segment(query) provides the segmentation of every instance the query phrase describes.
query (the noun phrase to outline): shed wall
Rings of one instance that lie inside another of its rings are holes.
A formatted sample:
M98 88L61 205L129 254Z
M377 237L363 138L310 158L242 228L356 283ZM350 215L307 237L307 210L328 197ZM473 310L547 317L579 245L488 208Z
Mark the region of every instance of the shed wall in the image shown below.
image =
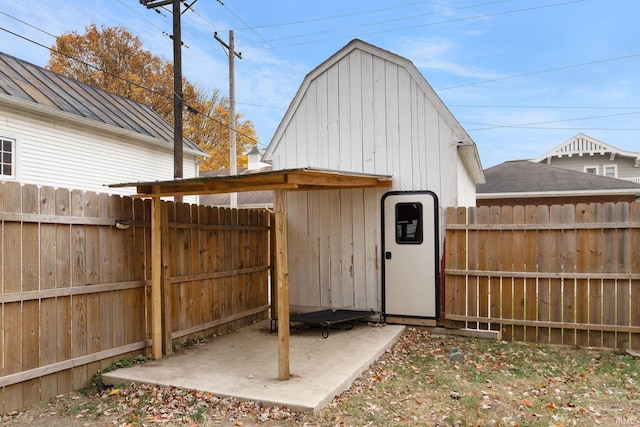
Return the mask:
M389 175L393 175L393 190L411 191L430 190L437 194L442 207L459 205L458 192L462 190L465 205L475 205L470 188L471 180L458 158L457 150L453 143L460 139L444 115L432 102L425 90L426 82L418 82L405 66L356 48L310 81L286 125L271 156L275 170L309 166L328 169ZM358 309L381 309L380 236L381 207L380 202L385 190L368 189L293 193L287 195L289 255L290 302L292 306L352 307Z
M430 190L438 194L444 206L456 205L458 156L453 144L460 138L429 99L423 88L403 66L360 50L355 50L310 82L280 140L271 142L277 145L273 157L274 170L308 166L346 171L393 175L394 190Z

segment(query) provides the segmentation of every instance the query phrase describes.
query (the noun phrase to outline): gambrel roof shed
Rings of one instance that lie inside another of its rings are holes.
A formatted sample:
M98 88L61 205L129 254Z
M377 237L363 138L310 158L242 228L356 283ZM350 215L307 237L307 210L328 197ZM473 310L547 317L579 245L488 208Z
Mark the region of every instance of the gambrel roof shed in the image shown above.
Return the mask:
M277 129L262 159L271 163L275 171L309 167L328 170L389 176L392 180L392 187L287 193L290 297L292 309L304 310L308 307L370 309L380 310L383 306L381 203L387 192L431 192L437 196L441 215L447 206L475 206L475 185L485 181L476 145L411 61L396 54L357 39L350 42L307 74Z
M405 58L360 40L355 39L307 74L275 133L262 159L272 162L274 169L308 166L339 170L394 175L394 183L401 189L423 189L427 187L448 198L449 192L458 193L452 185L483 183L482 167L475 144L412 62ZM458 199L454 194L450 204L474 204ZM461 167L456 176L456 163Z

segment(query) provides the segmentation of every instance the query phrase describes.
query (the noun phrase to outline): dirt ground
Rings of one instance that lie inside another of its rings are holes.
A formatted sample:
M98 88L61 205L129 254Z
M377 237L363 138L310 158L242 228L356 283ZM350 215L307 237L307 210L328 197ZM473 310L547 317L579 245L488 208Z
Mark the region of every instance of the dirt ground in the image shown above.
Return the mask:
M640 394L639 361L631 355L615 351L515 343L433 334L426 329L409 328L394 345L342 394L336 397L320 415L297 413L286 408L266 407L259 402L241 402L234 399L220 399L209 394L175 388L132 385L101 389L97 387L61 396L27 409L3 417L2 424L8 426L51 426L55 427L116 426L280 426L355 426L408 425L445 426L592 426L640 425Z

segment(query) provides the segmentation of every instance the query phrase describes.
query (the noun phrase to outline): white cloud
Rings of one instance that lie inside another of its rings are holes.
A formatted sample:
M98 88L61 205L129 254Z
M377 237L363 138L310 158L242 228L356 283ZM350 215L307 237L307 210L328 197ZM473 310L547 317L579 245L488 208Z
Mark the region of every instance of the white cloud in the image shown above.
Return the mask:
M456 76L477 79L489 79L501 77L499 74L489 71L480 69L473 65L456 61L458 48L457 44L450 40L442 38L434 37L432 38L404 38L398 42L392 51L399 53L400 55L410 59L418 69L443 71Z

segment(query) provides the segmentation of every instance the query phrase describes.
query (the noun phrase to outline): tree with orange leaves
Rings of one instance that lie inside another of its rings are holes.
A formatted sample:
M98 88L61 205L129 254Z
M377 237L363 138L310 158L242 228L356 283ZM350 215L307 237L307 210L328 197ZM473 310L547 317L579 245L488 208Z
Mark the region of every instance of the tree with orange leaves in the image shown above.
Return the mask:
M85 28L85 34L70 32L58 37L52 49L47 68L55 72L104 90L147 104L171 124L173 117L173 98L170 90L173 86L173 65L148 51L144 50L140 39L121 26L97 28L94 23ZM228 100L220 97L217 89L213 91L213 96L209 99L203 91L184 78L183 83L184 104L189 107L183 125L184 135L213 157L204 159L200 166L201 170L229 168L229 115ZM248 120L241 122L242 115L236 114L237 139L236 140L238 167L246 165L247 159L245 154L258 142L252 122Z

